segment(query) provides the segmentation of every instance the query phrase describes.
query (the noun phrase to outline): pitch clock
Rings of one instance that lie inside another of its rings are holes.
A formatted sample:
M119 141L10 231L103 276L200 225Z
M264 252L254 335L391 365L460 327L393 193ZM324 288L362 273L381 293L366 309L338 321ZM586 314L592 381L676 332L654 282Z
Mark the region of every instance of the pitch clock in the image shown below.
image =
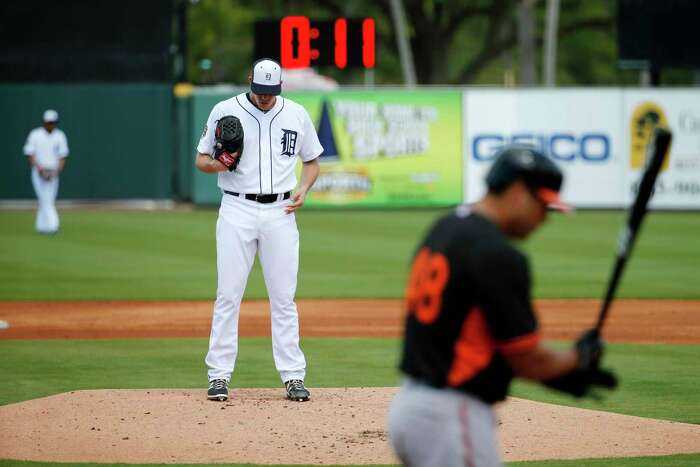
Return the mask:
M305 16L287 16L281 19L257 21L255 25L255 59L263 57L273 58L279 60L283 68L291 69L315 66L334 66L339 69L354 68L374 68L376 60L375 23L373 18L337 18L333 20L312 20Z

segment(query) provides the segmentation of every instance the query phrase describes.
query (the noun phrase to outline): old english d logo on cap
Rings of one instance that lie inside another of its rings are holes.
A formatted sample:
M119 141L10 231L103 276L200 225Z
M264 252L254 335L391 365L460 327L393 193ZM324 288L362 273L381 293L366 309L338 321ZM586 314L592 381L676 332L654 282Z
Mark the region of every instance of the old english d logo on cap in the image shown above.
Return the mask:
M281 92L281 65L272 59L265 58L259 60L254 63L252 72L251 91L259 95L279 95Z

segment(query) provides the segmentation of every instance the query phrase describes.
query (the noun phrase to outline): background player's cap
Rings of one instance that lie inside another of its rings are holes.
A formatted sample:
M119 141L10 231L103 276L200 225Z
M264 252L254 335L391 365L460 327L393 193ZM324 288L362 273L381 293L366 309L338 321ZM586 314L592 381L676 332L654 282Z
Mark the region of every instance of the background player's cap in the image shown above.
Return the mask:
M281 92L281 65L272 59L264 58L255 62L253 66L251 86L251 90L256 94L261 95L279 95Z
M43 117L43 121L46 122L57 122L59 118L58 113L57 111L50 109L49 109L44 112Z
M496 159L486 177L486 182L490 191L500 192L517 180L521 180L531 189L533 194L550 208L560 211L571 211L571 206L563 202L559 195L563 179L563 174L559 168L539 150L531 146L523 145L506 145L495 155Z

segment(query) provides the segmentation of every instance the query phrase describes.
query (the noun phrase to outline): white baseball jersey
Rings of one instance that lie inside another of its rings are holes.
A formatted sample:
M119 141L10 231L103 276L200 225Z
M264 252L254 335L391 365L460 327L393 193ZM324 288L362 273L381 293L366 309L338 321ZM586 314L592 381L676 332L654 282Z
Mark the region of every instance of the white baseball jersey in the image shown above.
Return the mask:
M216 123L222 116L235 115L241 122L244 132L244 148L240 163L234 172L218 172L218 186L223 190L249 194L278 194L293 190L297 183L295 171L297 156L306 162L318 157L323 151L311 119L303 106L277 95L275 106L266 113L257 108L249 99L245 92L234 97L220 102L213 108L197 147L199 153L212 155L214 151Z
M68 156L69 151L66 137L63 131L55 127L52 132L48 132L43 126L34 129L30 132L24 147L24 154L34 156L35 160L39 167L46 169L53 170L58 169L59 165L59 160Z

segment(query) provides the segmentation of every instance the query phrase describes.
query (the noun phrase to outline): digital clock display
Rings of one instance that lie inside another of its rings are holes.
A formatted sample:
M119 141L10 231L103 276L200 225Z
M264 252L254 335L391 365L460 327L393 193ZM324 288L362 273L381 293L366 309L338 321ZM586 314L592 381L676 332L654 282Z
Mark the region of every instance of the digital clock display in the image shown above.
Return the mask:
M374 68L376 60L375 45L375 21L371 18L338 18L334 20L314 21L305 16L288 16L278 20L264 20L255 23L255 58L267 57L279 60L283 68L291 69L315 66L334 66L340 69L353 68Z

